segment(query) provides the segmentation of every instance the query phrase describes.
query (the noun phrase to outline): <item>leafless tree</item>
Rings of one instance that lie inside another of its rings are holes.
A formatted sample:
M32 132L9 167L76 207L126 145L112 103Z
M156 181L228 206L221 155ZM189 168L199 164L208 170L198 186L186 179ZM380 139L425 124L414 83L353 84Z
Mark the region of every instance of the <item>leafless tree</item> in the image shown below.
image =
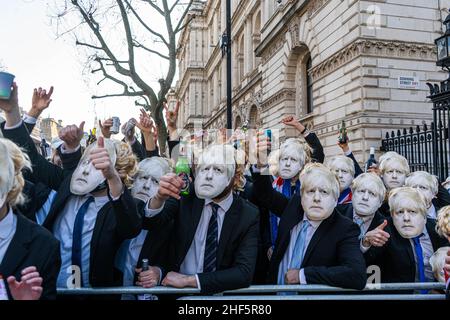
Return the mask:
M86 49L88 57L88 64L90 72L100 77L97 86L105 80L112 82L120 89L116 92L108 92L102 95L93 95L93 99L116 97L136 97L135 104L148 110L158 126L158 138L161 149L165 149L167 134L166 125L163 119L163 100L171 87L176 71L177 36L195 16L189 13L194 0L187 0L183 3L178 0L65 0L63 5L60 0L55 2L58 36L70 34L74 35L76 45ZM149 64L155 64L155 56L166 69L157 81L144 77ZM58 29L64 24L64 30Z

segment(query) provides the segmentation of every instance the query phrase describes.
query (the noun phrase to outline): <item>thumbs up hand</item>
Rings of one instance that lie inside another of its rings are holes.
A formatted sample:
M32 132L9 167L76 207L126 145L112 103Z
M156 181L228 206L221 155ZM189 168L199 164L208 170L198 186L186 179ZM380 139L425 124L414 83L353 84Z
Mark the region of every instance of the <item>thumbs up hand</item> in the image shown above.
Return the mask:
M366 247L374 246L376 247L380 247L384 246L390 237L389 233L388 233L383 229L388 225L387 220L384 220L382 224L381 224L373 230L366 233L365 237L363 239L363 246Z
M104 174L105 179L110 180L118 176L118 174L114 167L107 150L104 146L104 137L99 137L97 143L97 147L91 150L90 157L91 162L94 167L98 170L102 171L103 176Z
M85 121L82 121L78 127L75 125L70 125L65 127L60 130L59 134L59 138L63 141L64 141L64 147L69 150L72 150L77 148L84 135L84 127Z

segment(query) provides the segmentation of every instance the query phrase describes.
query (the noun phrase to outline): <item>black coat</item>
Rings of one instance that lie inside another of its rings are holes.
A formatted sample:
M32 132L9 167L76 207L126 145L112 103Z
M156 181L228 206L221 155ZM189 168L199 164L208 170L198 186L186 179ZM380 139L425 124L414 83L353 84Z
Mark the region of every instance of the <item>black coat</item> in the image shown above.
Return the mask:
M225 214L218 247L217 258L217 271L198 274L202 293L210 294L249 286L252 280L257 256L259 217L258 209L245 200L233 194L233 201L231 207ZM174 271L178 272L194 238L204 207L204 201L196 197L192 187L190 195L178 201L172 198L166 201L162 212L150 219L154 223L161 223L174 222L174 230L171 238L170 265L167 271Z
M304 270L305 277L308 284L322 284L339 287L361 289L365 287L367 275L364 258L360 251L358 237L360 232L358 226L335 210L331 216L324 220L315 232L307 248L301 266ZM278 234L269 269L269 283L277 284L277 279L279 266L289 245L291 231L303 218L304 213L301 203L300 196L296 193L289 201L284 195L272 189L269 176L254 173L254 189L259 202L281 218L279 225Z
M41 299L56 299L56 283L61 264L59 242L49 231L29 220L20 214L15 213L17 218L17 226L16 231L10 244L0 265L0 274L2 274L6 283L6 278L12 275L20 282L21 276L21 271L26 268L34 265L43 279L42 285L43 291Z
M393 224L392 219L389 217L387 226L384 230L390 234L388 242L382 247L377 248L373 247L365 253L365 257L368 264L375 265L379 265L381 269L381 281L398 283L415 282L416 266L413 249L409 239L403 238L398 232ZM436 222L432 219L427 219L426 228L433 246L433 250L435 251L441 247L449 245L446 239L440 237L435 231Z
M117 271L114 267L114 258L122 242L138 235L142 225L142 218L137 211L136 205L128 190L124 188L123 194L115 201L111 200L103 206L97 215L90 247L90 284L94 287L119 285L121 281L117 276ZM46 161L37 151L24 125L15 129L3 130L3 135L13 141L27 151L33 166L33 174L38 180L58 192L43 226L52 232L56 220L62 213L67 202L72 195L70 191L70 182L73 171L65 170ZM78 153L66 155L77 164L82 153ZM77 167L73 165L68 167Z

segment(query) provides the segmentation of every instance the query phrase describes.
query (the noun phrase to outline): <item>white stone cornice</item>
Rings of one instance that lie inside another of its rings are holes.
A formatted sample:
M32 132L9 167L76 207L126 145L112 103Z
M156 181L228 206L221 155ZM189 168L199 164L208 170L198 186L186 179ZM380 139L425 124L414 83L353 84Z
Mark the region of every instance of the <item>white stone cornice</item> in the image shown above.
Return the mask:
M316 66L311 69L311 74L314 82L331 73L345 64L359 56L369 56L395 58L403 58L414 59L424 61L436 61L436 50L434 45L430 44L404 42L400 41L382 40L376 40L360 39L344 48Z
M290 101L295 100L295 89L287 88L283 88L269 98L262 102L261 106L263 110L274 105L278 104L283 101L289 100Z

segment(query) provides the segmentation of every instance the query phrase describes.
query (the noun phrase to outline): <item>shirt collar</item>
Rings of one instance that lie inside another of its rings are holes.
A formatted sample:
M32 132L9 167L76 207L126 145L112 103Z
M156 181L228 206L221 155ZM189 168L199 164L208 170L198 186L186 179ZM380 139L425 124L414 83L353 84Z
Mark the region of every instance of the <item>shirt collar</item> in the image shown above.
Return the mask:
M430 217L434 219L437 217L435 206L432 203L431 205L427 212L427 217Z
M357 217L362 220L365 225L368 221L370 221L374 218L375 214L375 213L371 215L365 216L361 216L357 215L356 211L354 209L353 212L353 219L355 222L355 217Z
M308 218L305 212L303 216L303 221L308 221L314 229L317 229L322 222L324 220L320 221L313 221L309 219Z
M98 196L96 197L91 194L89 194L83 197L83 203L90 197L92 196L94 198L94 202L96 207L99 208L103 207L108 201L109 203L109 199L107 195L103 196Z
M220 202L219 203L215 203L222 209L226 212L229 210L232 204L233 200L233 194L231 191L228 196ZM205 199L205 207L214 201L211 199Z
M14 219L13 213L11 208L9 208L9 210L7 214L0 222L0 240L4 240L5 239L10 235L11 229L13 227Z

